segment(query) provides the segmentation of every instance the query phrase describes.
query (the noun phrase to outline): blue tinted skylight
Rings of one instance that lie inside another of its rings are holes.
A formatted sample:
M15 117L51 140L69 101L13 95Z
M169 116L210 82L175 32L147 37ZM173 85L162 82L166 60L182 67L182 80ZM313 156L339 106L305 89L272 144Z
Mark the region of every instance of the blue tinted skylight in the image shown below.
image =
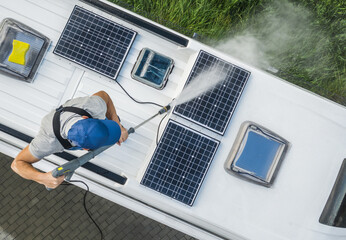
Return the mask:
M251 122L245 122L242 126L231 152L230 156L225 165L227 171L231 171L242 177L255 181L264 185L269 186L272 182L280 162L281 161L288 146L288 142L267 129Z
M235 165L239 168L245 169L263 180L265 180L275 157L278 151L281 144L276 141L254 132L250 131L248 134L247 139L245 143L245 146L242 152L238 152L239 158L235 161Z

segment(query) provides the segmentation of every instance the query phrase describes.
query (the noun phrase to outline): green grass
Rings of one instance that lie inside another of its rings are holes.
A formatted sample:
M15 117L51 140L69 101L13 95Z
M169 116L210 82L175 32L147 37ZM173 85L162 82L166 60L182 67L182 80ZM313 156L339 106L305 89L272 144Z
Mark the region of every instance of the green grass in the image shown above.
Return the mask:
M177 31L191 37L193 33L198 33L202 42L215 46L222 42L242 36L250 37L255 40L261 57L266 60L267 65L260 63L256 66L265 69L269 65L279 70L277 76L339 103L346 105L346 19L346 2L341 0L220 0L116 0L109 0L124 7L124 1L128 4L127 8Z

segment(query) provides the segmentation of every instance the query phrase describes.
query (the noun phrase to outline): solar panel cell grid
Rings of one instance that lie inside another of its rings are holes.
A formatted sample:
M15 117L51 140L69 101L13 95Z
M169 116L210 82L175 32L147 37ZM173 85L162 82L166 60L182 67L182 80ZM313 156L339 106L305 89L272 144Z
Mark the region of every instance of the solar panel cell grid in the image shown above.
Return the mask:
M88 68L111 78L115 79L118 74L136 34L137 33L105 18L84 9L80 7L76 6L73 11L67 24L54 50L54 53L70 60L78 63Z
M224 133L237 104L243 90L250 74L249 72L208 53L204 51L201 51L190 74L186 84L187 84L201 74L212 71L212 69L217 69L220 75L214 77L227 76L221 82L204 94L186 103L179 105L174 109L174 113L190 120L196 123L206 127L220 134L224 134Z
M170 120L165 130L150 162L143 178L141 184L188 205L192 206L195 198L209 167L218 146L219 142L211 138L186 127L174 121Z

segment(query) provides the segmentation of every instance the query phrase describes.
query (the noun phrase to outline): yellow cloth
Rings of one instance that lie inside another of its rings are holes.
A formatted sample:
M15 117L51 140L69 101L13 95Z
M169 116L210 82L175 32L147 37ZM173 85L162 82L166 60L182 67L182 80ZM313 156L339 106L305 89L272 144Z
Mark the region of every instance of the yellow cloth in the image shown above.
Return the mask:
M13 40L13 47L12 52L8 59L8 61L18 64L25 65L25 56L28 50L29 50L30 44L16 40Z

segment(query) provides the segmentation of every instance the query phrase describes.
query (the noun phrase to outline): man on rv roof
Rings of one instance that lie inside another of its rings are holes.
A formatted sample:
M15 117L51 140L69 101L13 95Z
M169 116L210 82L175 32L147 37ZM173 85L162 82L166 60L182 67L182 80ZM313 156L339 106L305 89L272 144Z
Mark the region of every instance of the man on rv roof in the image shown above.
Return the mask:
M65 149L73 150L82 149L95 149L100 147L117 143L119 145L126 140L128 136L128 132L121 124L112 101L108 94L104 91L100 91L90 96L71 99L57 109L53 110L42 119L40 130L36 137L32 140L30 144L21 151L14 160L11 166L14 171L24 178L35 181L49 188L55 188L61 184L65 176L54 178L51 172L42 173L35 169L32 164L53 153L61 152Z

